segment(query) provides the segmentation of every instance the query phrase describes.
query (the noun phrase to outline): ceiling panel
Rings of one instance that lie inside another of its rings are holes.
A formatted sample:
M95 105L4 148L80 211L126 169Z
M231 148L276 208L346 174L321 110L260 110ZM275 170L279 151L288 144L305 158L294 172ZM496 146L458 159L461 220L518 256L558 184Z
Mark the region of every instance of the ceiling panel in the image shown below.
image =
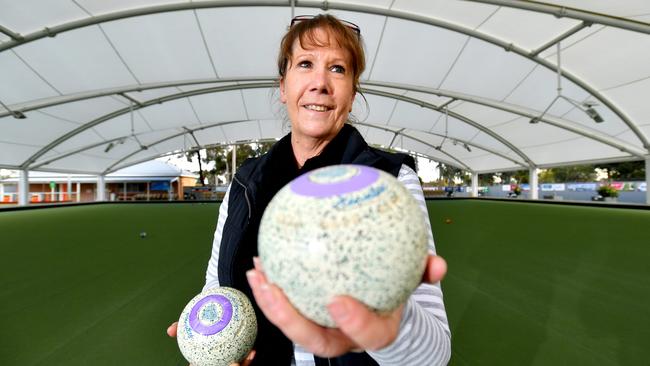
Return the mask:
M248 119L268 119L279 118L283 109L279 99L279 94L275 88L260 88L258 89L247 89L240 91L243 95L247 114L246 115Z
M227 141L231 142L235 142L247 140L258 140L261 138L260 133L260 126L258 121L247 121L245 122L241 122L224 125L222 127Z
M509 142L520 148L534 146L545 145L556 141L560 141L574 139L579 136L567 131L544 123L530 124L526 118L521 118L509 123L493 128L492 130Z
M226 141L222 128L219 125L214 127L200 130L194 132L194 135L197 139L200 145L203 146L214 144L218 144Z
M541 13L527 12L524 17L521 10L505 7L500 7L498 11L491 16L485 23L480 26L477 30L491 35L499 39L504 40L517 46L530 50L534 50L580 23L580 21L568 18L558 18L553 15Z
M558 94L557 76L555 72L541 66L537 66L533 71L520 81L520 84L503 100L506 102L542 112L551 104ZM576 101L581 101L586 100L589 94L575 84L563 78L561 83L562 91L561 95ZM553 104L548 113L556 116L564 114L573 107L569 103L564 100L558 100Z
M531 157L535 163L539 165L548 164L556 164L567 161L567 151L571 151L571 156L575 161L601 159L606 159L610 157L623 157L628 155L618 150L585 138L578 138L567 141L550 144L540 145L528 148L523 148L523 151Z
M274 138L279 139L286 135L289 131L288 123L281 120L273 119L271 120L259 120L259 124L262 138Z
M511 91L535 66L530 60L511 52L506 52L501 48L489 43L476 39L472 39L468 43L440 88L502 101Z
M0 53L0 84L0 101L7 105L60 95L56 90L51 87L34 72L12 51Z
M46 145L55 138L61 136L77 127L77 124L55 118L40 112L36 111L29 113L28 119L17 119L10 117L0 118L0 141L42 146ZM41 132L47 131L46 134ZM3 151L0 155L5 154Z
M104 122L94 127L94 128L100 135L106 139L111 139L132 134L131 113L126 113ZM139 134L151 131L151 129L142 117L140 113L136 112L133 115L133 133Z
M32 146L23 144L11 143L5 142L0 139L0 151L2 151L2 154L0 154L0 165L19 166L26 160L41 148L37 146Z
M183 98L160 104L153 105L140 109L139 110L142 115L154 130L185 126L199 123L195 114L187 100L188 99Z
M75 20L86 18L87 14L72 2L67 0L50 0L46 1L36 0L23 0L19 1L3 1L1 5L2 11L0 14L0 24L16 33L20 33L24 35L42 29L46 26L50 27Z
M15 52L19 55L37 72L46 80L62 93L66 94L133 84L136 82L100 30L98 26L90 26L59 34L53 38L45 38L14 48Z
M392 9L430 17L447 21L451 23L459 24L471 29L478 27L483 22L498 8L494 6L478 3L474 3L459 1L437 0L418 1L420 0L396 0L393 4Z
M637 80L642 77L648 77L650 73L650 51L650 37L646 34L608 27L590 37L585 38L563 50L561 55L563 67L589 83L597 89L608 88ZM572 40L580 36L576 35L566 41L569 45Z
M290 10L286 8L259 8L254 11L243 11L237 8L223 8L197 11L211 56L220 77L237 77L245 75L272 76L277 75L277 67L275 63L279 42L290 20Z
M107 23L102 26L111 41L123 59L141 83L147 83L164 81L198 79L216 77L201 35L200 29L193 11L176 12L155 14L144 17L129 18Z
M437 88L454 62L458 54L467 40L466 36L443 29L436 28L419 23L403 20L389 19L387 23L374 66L373 71L370 77L375 80L422 85ZM404 41L417 34L417 46Z
M487 127L493 127L505 123L514 119L519 118L519 115L474 103L468 102L458 102L453 104L450 110L456 113L458 113L466 117L475 122Z

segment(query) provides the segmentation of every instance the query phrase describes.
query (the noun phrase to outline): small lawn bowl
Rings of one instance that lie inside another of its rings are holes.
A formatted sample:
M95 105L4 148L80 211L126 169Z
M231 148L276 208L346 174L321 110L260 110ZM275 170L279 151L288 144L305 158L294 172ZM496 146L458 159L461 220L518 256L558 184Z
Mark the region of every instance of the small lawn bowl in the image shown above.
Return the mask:
M246 295L236 289L225 287L216 287L204 291L192 299L185 307L180 317L177 330L177 339L182 355L194 366L228 366L234 363L239 363L246 357L253 347L257 332L257 322L253 308Z
M355 165L336 165L315 170L298 177L280 190L267 206L261 221L258 240L258 251L268 280L281 288L291 302L302 314L321 325L329 327L336 327L326 307L335 295L348 295L364 303L371 309L379 313L390 312L406 300L421 281L426 261L428 236L423 213L418 204L402 183L390 174L370 167Z

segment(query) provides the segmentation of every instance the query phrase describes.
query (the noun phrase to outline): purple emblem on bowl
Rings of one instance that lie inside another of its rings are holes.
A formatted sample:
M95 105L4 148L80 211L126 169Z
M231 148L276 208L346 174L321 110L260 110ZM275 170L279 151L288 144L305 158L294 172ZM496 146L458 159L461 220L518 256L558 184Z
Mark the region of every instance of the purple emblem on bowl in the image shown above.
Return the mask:
M321 198L349 193L357 191L367 187L377 181L379 177L379 173L376 169L364 166L354 165L348 166L337 166L322 168L315 171L304 174L291 182L290 187L293 192L300 195ZM342 169L340 168L357 169L357 174L343 180L331 182L315 182L312 178L312 173L317 175L323 171L321 170L328 169L336 173L335 169Z
M222 295L209 295L197 302L192 308L189 317L189 322L192 329L199 334L206 336L213 335L221 331L227 326L231 319L233 310L232 305L229 299ZM222 309L222 314L220 320L209 326L202 323L199 318L199 313L202 307L210 303L216 303L220 305Z

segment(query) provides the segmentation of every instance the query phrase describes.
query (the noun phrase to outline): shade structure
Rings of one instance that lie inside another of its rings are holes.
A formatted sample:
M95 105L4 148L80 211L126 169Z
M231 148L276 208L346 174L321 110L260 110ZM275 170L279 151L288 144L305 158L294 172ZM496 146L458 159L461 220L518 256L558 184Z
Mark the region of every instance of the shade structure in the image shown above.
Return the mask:
M282 105L278 102L276 59L279 42L293 15L330 13L361 26L368 66L362 77L362 96L357 96L353 111L356 126L371 144L411 152L476 173L539 168L580 163L647 159L650 147L650 3L644 0L606 1L459 1L455 0L315 1L176 1L35 0L0 2L0 157L0 168L104 174L156 157L209 146L279 138L287 132Z

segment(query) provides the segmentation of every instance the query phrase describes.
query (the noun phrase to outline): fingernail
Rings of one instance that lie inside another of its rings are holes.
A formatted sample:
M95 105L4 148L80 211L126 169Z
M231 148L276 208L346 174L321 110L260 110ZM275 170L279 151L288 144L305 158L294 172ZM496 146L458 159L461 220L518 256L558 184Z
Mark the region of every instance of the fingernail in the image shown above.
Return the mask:
M255 270L250 270L246 272L246 274L249 284L252 287L250 288L257 287L259 284L259 278Z
M348 310L345 305L345 304L340 301L334 300L336 301L334 301L328 305L328 308L332 317L336 320L341 321L346 320L348 316Z
M248 362L249 361L252 361L255 355L255 351L251 351L247 357Z
M254 267L259 270L261 270L261 262L259 258L260 257L255 256L254 258L253 256Z

